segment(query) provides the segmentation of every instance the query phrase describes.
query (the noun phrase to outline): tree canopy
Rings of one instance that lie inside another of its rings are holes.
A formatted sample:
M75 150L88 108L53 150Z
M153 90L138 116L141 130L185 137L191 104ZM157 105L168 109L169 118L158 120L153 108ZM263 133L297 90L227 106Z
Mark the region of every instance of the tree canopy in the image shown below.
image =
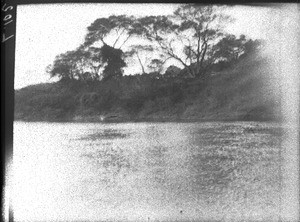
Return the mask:
M129 38L133 35L132 30L133 29L132 24L134 17L129 17L124 15L117 16L113 15L107 18L100 18L95 20L87 29L87 33L85 37L84 45L89 46L99 41L105 45L109 45L114 48L120 48L127 42Z
M177 61L188 70L193 77L198 77L205 74L205 60L210 60L213 55L212 51L214 46L223 34L222 29L222 23L229 21L229 17L223 15L222 13L218 11L218 7L210 5L205 6L192 4L181 5L171 16L148 16L140 18L138 23L135 24L135 29L136 34L141 36L150 41L155 43L161 52L165 55L165 59L172 59Z
M103 78L104 80L112 78L118 78L122 76L123 72L122 73L122 68L126 66L126 64L122 58L123 53L122 50L118 49L116 49L110 46L105 44L101 49L102 58L105 63L107 63L103 71Z
M142 74L146 74L148 69L160 73L167 62L180 64L183 67L190 78L200 78L205 79L209 74L208 70L212 65L221 61L232 62L236 61L241 57L256 50L261 42L247 39L244 35L237 37L224 31L224 27L227 23L233 21L230 17L223 14L221 6L192 4L182 4L176 9L172 15L166 16L147 16L137 18L133 16L119 15L113 15L106 18L98 18L91 25L87 27L87 32L83 43L75 50L60 54L55 59L52 65L47 66L47 71L51 77L57 76L61 79L94 80L104 80L114 78L120 78L123 74L123 68L127 66L126 59L130 58L138 63L141 68Z

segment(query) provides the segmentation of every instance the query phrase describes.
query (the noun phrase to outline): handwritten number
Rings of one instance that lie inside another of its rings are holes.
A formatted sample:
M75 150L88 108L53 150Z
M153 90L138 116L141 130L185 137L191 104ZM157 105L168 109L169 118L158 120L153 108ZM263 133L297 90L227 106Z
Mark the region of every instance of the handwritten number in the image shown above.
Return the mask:
M3 22L5 22L4 25L5 26L12 22L13 21L12 17L14 17L10 14L6 14L8 15L5 15L2 21ZM14 34L7 36L6 35L4 30L4 33L2 33L2 43L3 43L12 38L13 36L14 38ZM2 7L1 10L5 12L10 11L8 10L13 10L13 6L7 6L6 2ZM3 28L5 29L5 27Z
M11 35L6 38L5 34L3 32L2 39L2 43L13 37L15 35Z
M11 20L5 23L3 24L6 25L12 22L14 20Z
M12 18L12 15L9 14L5 16L3 20L6 21Z
M2 7L2 11L6 11L5 12L9 10L12 10L13 8L13 6L10 6L6 7L6 2Z

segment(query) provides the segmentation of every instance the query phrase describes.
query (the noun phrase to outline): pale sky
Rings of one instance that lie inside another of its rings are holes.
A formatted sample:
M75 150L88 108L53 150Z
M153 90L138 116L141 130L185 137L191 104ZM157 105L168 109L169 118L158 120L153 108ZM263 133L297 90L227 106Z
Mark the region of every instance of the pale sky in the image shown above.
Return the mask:
M113 14L118 15L122 14L139 16L156 15L164 15L171 14L177 8L178 4L130 4L51 4L29 5L22 5L17 7L17 19L15 69L15 88L17 89L29 85L44 82L49 82L49 77L45 72L46 66L52 63L56 55L77 48L83 41L86 32L86 28L96 19L102 17L107 17ZM262 8L236 6L228 9L228 13L237 20L227 28L228 31L238 35L243 34L251 38L266 38L272 23L270 8Z

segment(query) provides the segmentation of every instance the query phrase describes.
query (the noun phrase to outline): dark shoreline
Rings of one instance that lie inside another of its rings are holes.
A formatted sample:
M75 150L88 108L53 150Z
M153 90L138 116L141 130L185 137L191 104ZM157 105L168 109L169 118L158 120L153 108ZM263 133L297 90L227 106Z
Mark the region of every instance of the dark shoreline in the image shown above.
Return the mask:
M15 91L15 102L14 117L16 121L39 122L67 122L76 123L80 122L113 123L140 122L212 122L221 121L225 122L236 121L282 122L281 88L274 88L272 80L272 73L268 71L263 77L260 70L265 70L269 67L268 58L256 56L245 59L233 67L214 76L204 82L197 79L166 78L154 79L145 74L142 81L138 81L141 77L137 75L123 77L117 80L84 83L79 81L61 81L52 83L32 85Z
M269 118L270 119L250 119L234 118L212 119L171 119L173 118L167 119L148 119L144 118L146 119L142 119L120 120L106 120L102 121L98 120L83 120L79 121L69 120L30 120L18 119L14 119L14 122L28 122L33 123L37 122L52 123L100 123L104 124L115 123L168 123L195 123L216 122L262 122L271 123L269 122L278 123L283 123L283 121L282 120Z

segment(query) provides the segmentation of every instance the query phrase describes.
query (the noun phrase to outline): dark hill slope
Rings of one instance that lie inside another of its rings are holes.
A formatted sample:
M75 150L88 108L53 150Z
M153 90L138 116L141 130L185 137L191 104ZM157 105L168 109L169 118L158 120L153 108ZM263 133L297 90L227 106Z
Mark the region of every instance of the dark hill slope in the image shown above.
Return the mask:
M234 68L213 74L205 84L198 80L187 80L172 78L157 79L148 75L132 76L126 76L117 81L95 82L83 83L75 81L71 82L61 82L29 86L15 91L15 119L30 121L100 121L103 116L108 121L180 121L223 120L280 120L280 85L269 60L260 56L256 56L239 62Z

